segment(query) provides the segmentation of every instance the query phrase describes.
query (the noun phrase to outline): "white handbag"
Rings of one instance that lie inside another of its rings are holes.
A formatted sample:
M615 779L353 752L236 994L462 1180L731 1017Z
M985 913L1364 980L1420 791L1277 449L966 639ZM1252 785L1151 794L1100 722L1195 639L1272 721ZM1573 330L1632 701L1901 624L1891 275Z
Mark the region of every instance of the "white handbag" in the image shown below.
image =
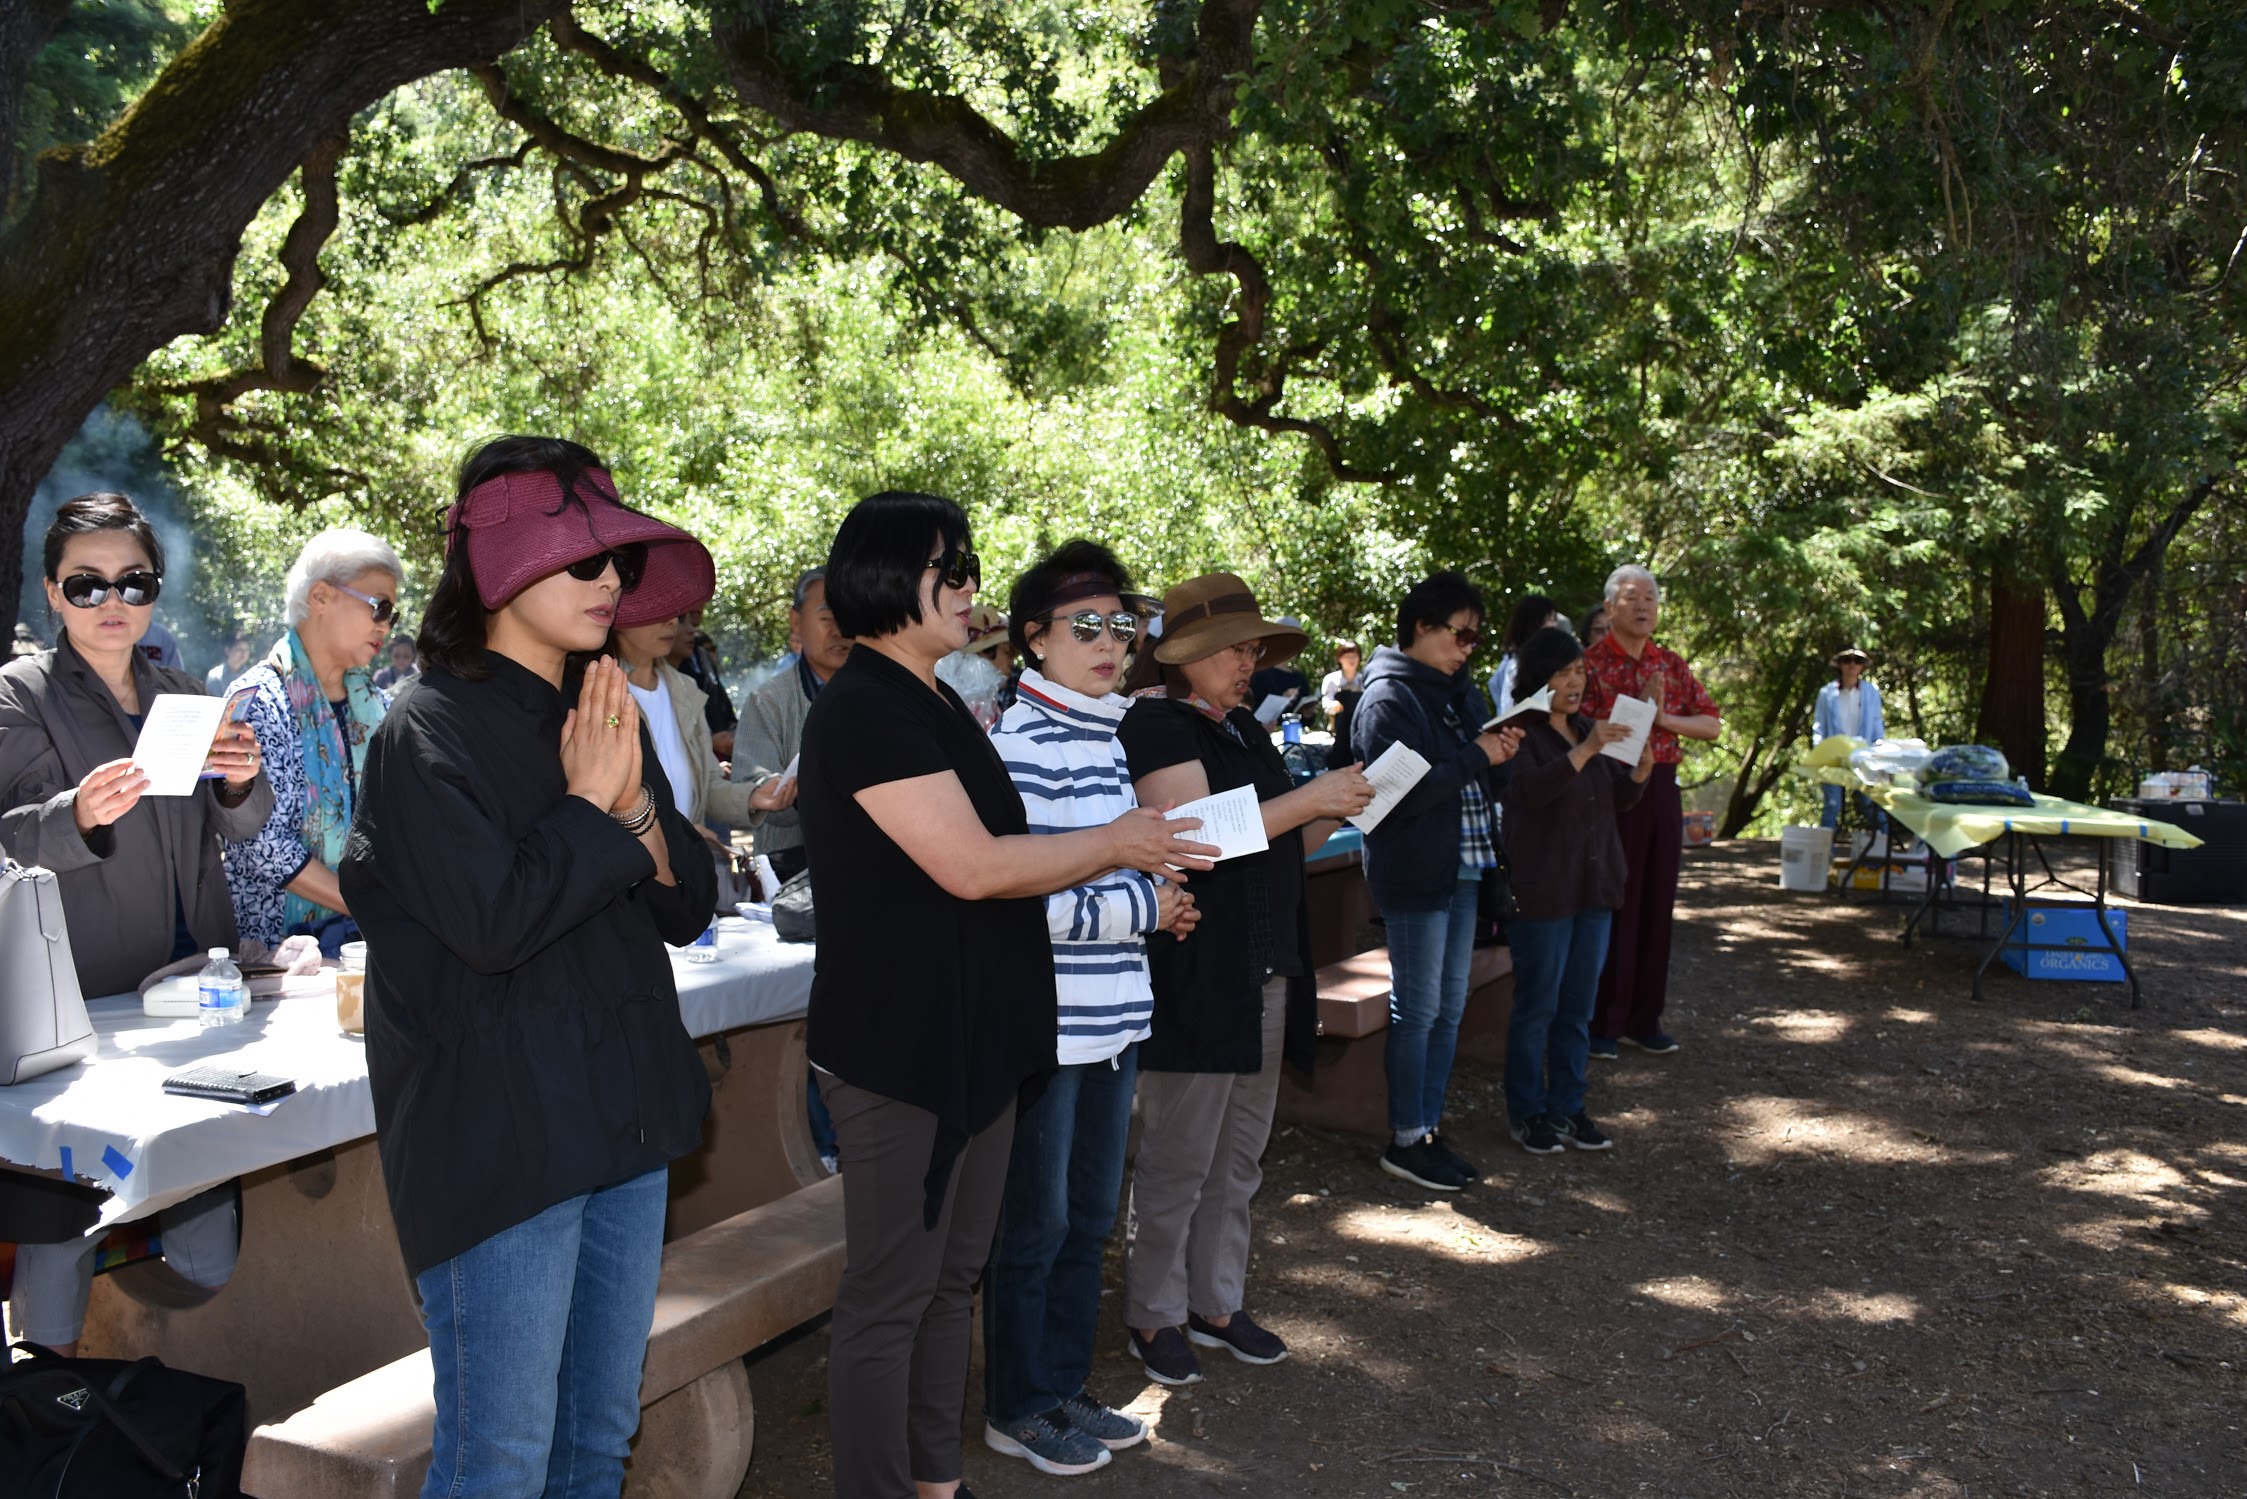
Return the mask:
M98 1045L78 982L57 879L51 871L0 860L0 1086L17 1084L92 1056Z

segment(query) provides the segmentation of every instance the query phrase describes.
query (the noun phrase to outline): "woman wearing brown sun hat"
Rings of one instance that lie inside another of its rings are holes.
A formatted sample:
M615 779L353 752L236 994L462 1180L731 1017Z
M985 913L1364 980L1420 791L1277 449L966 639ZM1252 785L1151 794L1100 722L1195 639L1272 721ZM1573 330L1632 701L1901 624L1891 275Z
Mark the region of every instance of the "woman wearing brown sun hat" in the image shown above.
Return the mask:
M1141 1044L1138 1100L1144 1127L1132 1185L1125 1310L1132 1350L1155 1380L1177 1386L1202 1378L1191 1344L1224 1348L1245 1363L1271 1364L1287 1356L1286 1345L1243 1311L1249 1244L1249 1212L1275 1107L1283 1038L1306 1049L1316 1026L1304 867L1305 850L1370 801L1373 789L1355 764L1326 774L1297 789L1269 736L1243 704L1254 671L1293 659L1307 643L1300 629L1264 618L1248 585L1230 573L1213 573L1176 585L1164 597L1164 633L1152 652L1154 685L1128 710L1118 731L1140 805L1163 808L1247 785L1257 792L1269 849L1218 863L1189 883L1203 919L1192 942L1154 944L1148 953L1155 1001L1151 1036Z

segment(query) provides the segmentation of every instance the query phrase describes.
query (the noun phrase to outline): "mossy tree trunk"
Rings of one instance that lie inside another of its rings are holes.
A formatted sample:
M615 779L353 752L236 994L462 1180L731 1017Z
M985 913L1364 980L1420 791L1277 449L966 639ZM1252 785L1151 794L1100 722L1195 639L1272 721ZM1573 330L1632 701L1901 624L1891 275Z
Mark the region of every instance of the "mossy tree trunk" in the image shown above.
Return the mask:
M89 412L151 352L180 335L215 333L226 318L242 233L268 199L361 109L417 77L491 59L513 47L564 5L564 0L234 0L206 30L174 58L129 111L91 142L46 152L23 176L25 186L0 223L0 588L13 588L22 574L21 532L35 488ZM34 0L0 20L0 117L11 180L20 154L12 102L62 8Z

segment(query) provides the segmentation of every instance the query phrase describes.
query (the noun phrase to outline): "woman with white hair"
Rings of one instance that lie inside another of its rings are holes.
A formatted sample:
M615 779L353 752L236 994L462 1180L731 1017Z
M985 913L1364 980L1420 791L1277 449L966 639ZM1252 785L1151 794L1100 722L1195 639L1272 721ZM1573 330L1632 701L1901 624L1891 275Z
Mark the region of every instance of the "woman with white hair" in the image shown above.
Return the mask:
M273 946L295 931L323 935L329 948L342 937L322 929L348 912L335 875L350 827L368 741L388 708L389 696L372 686L370 668L393 627L403 567L391 545L364 531L330 528L309 540L285 579L288 629L263 661L237 679L236 688L255 688L244 719L256 733L275 796L274 811L253 839L228 843L226 869L240 933Z

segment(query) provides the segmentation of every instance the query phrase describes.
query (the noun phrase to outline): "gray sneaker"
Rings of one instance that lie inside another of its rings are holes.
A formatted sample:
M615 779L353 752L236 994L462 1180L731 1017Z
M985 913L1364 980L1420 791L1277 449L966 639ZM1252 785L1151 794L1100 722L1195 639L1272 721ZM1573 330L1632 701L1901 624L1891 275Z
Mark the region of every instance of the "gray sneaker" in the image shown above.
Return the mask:
M1144 1440L1148 1429L1145 1423L1135 1416L1105 1406L1093 1398L1088 1391L1081 1390L1062 1402L1061 1410L1073 1427L1092 1436L1111 1451L1129 1448Z
M1004 1426L987 1419L984 1436L986 1446L1003 1455L1023 1458L1039 1471L1056 1476L1072 1476L1090 1472L1111 1462L1111 1452L1099 1440L1072 1425L1060 1407Z

